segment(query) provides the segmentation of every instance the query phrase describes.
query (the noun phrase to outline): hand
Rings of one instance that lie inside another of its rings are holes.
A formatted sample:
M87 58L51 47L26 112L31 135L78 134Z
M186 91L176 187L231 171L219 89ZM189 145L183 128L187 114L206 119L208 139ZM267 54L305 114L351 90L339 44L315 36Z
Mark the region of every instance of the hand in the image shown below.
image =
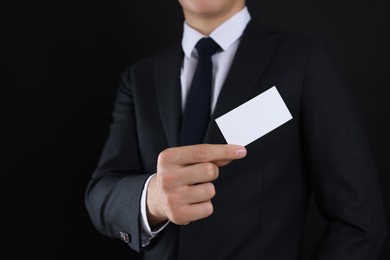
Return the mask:
M226 165L233 160L245 157L247 152L244 147L236 145L217 145L201 144L196 145L172 148L167 149L159 154L157 165L157 174L153 176L149 184L147 192L147 213L150 226L154 226L164 221L169 220L174 223L180 225L185 225L197 220L210 216L213 212L213 207L211 200L216 194L215 188L212 182L218 178L219 174L219 167Z

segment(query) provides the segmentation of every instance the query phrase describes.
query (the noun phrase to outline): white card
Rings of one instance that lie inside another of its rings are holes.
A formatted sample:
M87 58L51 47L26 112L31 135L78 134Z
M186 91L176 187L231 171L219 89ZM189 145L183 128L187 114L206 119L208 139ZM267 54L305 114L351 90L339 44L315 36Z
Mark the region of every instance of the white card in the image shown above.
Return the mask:
M292 119L292 116L283 100L275 86L262 93L241 105L227 113L216 119L216 122L228 144L236 144L245 146L256 140L290 120Z

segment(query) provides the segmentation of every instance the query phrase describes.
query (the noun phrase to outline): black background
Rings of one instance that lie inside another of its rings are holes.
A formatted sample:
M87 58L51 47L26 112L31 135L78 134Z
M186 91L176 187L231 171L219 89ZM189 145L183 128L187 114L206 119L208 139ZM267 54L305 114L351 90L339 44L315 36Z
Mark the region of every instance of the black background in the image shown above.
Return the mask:
M2 247L1 254L7 259L36 256L41 258L62 259L79 256L87 258L113 258L138 259L122 242L102 236L92 227L83 204L83 196L87 182L96 165L101 150L107 136L111 110L120 74L127 65L180 39L183 19L178 1L144 0L93 1L57 0L52 2L32 1L12 1L0 4L0 19L1 33L0 50L1 160L1 193L0 216ZM389 0L253 0L248 3L252 15L267 25L323 38L330 43L351 86L365 122L377 166L388 218L390 223L389 132L389 102L390 18ZM306 258L321 233L324 222L312 205L309 211L304 252ZM381 259L390 259L390 243L387 239Z

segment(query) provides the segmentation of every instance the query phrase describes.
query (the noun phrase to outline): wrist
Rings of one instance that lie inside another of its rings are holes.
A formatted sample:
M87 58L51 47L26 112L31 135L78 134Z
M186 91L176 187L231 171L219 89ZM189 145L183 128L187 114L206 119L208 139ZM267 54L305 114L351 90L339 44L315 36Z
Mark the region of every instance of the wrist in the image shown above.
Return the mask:
M161 207L162 204L159 201L159 197L157 193L156 176L153 176L151 179L147 189L146 204L146 210L148 222L150 227L154 227L168 220Z

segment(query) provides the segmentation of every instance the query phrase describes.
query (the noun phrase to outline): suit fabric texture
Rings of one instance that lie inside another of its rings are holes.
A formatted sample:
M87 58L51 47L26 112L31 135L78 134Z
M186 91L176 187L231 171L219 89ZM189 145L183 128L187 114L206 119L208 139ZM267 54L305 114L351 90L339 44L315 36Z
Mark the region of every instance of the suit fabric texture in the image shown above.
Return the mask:
M252 259L271 260L300 259L306 211L312 194L320 211L328 221L324 234L313 252L312 259L346 260L377 259L384 240L386 225L375 169L366 136L356 108L348 93L348 88L327 47L322 41L287 32L269 29L252 19L242 36L240 44L210 120L204 143L217 144L226 143L216 124L215 119L275 85L294 118L246 147L248 155L220 169L220 176L214 183L218 194L213 198L214 212L210 217L180 227L171 223L143 249L140 239L140 201L142 189L147 178L156 171L156 164L159 153L167 148L178 146L182 113L181 109L180 70L183 54L180 44L137 62L123 73L115 104L110 132L98 166L92 177L86 192L86 204L93 223L99 231L109 236L119 238L124 232L127 236L126 243L146 259Z

